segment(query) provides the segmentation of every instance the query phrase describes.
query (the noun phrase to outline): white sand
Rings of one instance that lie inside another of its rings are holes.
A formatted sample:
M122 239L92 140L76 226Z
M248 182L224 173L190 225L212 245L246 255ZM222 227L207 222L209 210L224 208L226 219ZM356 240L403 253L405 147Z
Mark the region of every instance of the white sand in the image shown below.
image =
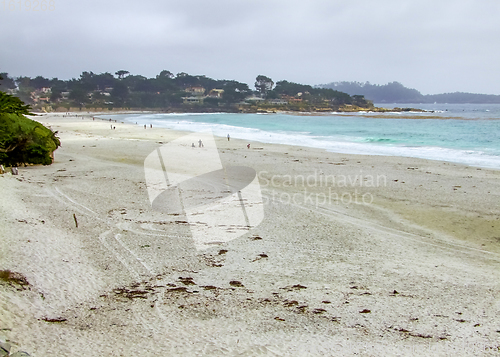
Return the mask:
M36 118L59 132L62 143L51 166L19 168L20 176L0 175L0 223L1 231L0 269L22 273L31 285L23 290L2 282L0 286L0 338L35 356L252 356L259 355L282 356L442 356L499 355L500 347L500 171L409 158L347 155L300 147L254 143L249 151L244 141L217 137L216 141L223 166L249 166L258 172L265 205L263 223L235 240L203 250L196 250L188 224L178 223L179 217L151 210L143 169L144 158L161 145L186 133L119 123L111 131L109 122L88 118L67 118L54 114ZM319 184L320 177L336 177L336 184ZM364 205L346 201L356 196L372 202ZM302 186L301 177L317 184ZM230 281L241 281L242 287L231 285ZM45 322L49 319L66 319L61 322ZM186 291L172 290L184 286ZM73 214L79 222L76 229Z

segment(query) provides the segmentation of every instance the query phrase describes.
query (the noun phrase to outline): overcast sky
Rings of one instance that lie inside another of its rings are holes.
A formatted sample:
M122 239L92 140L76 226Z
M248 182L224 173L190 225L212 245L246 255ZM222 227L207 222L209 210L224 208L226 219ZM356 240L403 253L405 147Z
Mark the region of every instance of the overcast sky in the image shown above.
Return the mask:
M175 73L203 74L216 79L233 79L247 83L252 87L257 74L267 75L275 81L286 80L312 85L337 81L358 81L379 84L396 81L427 94L460 91L493 94L500 94L500 0L268 0L213 0L119 0L46 0L44 5L52 5L52 11L33 11L36 1L21 0L21 10L18 0L12 1L16 8L9 10L7 0L0 7L0 29L2 36L0 55L0 71L13 75L56 77L63 79L77 78L82 71L112 72L122 69L151 78L165 69Z

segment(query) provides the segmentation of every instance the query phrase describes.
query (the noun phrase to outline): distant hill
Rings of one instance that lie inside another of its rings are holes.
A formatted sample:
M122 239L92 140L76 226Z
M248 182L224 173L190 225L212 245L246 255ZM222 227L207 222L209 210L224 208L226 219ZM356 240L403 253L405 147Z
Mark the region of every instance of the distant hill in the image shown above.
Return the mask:
M363 83L359 82L332 82L332 83L321 85L319 87L332 89L346 93L350 95L364 95L366 99L370 100L376 103L454 103L458 104L467 103L500 103L500 95L493 95L469 93L458 92L430 95L423 95L418 90L406 87L398 82L393 82L383 85L371 84L368 82Z

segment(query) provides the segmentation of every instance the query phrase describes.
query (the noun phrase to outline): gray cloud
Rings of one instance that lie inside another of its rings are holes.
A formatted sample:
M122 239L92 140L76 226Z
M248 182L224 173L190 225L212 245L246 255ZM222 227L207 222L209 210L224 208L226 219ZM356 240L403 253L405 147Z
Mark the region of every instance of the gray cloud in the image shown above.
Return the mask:
M0 9L0 29L4 35L0 61L0 70L16 75L38 75L63 78L78 77L82 71L109 72L124 68L132 73L153 76L164 69L243 81L252 86L256 75L265 73L276 81L283 79L310 84L344 80L368 81L381 84L395 80L426 93L465 91L499 94L500 73L496 69L500 56L500 48L497 44L500 33L499 14L500 4L497 0L442 0L438 2L431 0L277 1L245 1L229 0L210 2L198 0L178 1L96 1L54 0L55 11L40 12Z

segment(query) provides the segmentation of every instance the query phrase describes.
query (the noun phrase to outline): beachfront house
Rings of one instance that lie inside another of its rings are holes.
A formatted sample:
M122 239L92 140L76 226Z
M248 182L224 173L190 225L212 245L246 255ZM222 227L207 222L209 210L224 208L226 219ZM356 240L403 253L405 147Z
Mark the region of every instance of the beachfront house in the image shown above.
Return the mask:
M198 96L202 96L205 92L205 88L204 88L200 86L193 86L185 89L184 91L191 94L191 95Z
M261 103L265 101L265 99L260 97L258 97L254 95L253 95L246 98L245 99L246 102L257 104L255 103Z
M300 97L293 96L287 95L281 95L281 100L288 102L287 103L301 102L304 100ZM302 96L302 93L298 93L301 94Z
M278 105L287 105L288 103L288 101L283 99L272 99L268 101L269 104Z
M42 102L46 103L49 102L50 98L46 95L49 94L50 94L50 87L49 89L48 87L49 91L43 91L43 89L48 89L46 88L42 88L42 90L36 90L30 93L30 97L33 103L37 103Z
M212 89L209 93L208 95L209 97L218 98L222 98L224 91L223 89Z
M187 97L182 97L183 101L183 104L203 104L203 101L204 97L200 96L191 96Z

